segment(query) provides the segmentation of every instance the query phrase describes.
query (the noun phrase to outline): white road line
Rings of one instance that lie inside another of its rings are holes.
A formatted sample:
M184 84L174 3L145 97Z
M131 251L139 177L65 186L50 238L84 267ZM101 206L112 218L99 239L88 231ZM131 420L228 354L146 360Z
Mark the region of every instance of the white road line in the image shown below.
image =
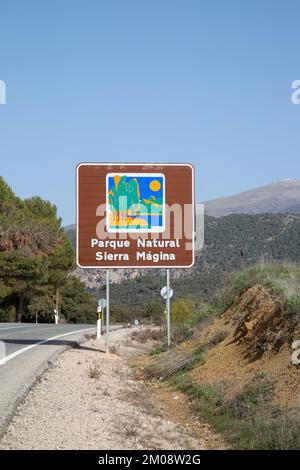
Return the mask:
M0 366L5 364L9 361L35 347L57 339L63 337L80 333L87 331L95 330L95 326L94 328L88 328L80 330L78 330L63 334L59 335L40 341L37 343L30 345L15 352L1 359L0 360Z
M0 331L11 329L15 329L26 328L32 328L32 326L16 326L14 327L10 327L0 328Z

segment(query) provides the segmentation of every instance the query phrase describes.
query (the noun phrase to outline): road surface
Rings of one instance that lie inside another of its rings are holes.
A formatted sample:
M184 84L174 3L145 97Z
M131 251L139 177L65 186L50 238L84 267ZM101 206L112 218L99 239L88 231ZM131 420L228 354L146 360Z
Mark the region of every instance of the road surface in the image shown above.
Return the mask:
M32 324L0 323L0 435L4 430L16 407L37 379L57 354L67 347L73 345L84 337L85 334L94 334L96 330L94 325L74 325Z

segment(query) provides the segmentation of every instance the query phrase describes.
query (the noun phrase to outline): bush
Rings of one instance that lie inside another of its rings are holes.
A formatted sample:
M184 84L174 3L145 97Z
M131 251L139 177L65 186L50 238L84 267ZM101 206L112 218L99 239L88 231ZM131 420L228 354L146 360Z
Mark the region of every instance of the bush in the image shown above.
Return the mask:
M296 293L287 298L285 302L285 304L286 308L294 314L299 315L300 317L300 294Z
M240 418L251 418L253 414L253 409L261 405L265 405L266 401L272 396L274 389L274 381L268 378L265 374L261 373L257 373L251 381L247 384L245 386L241 392L227 402L226 406L230 412L232 416Z
M153 341L163 341L164 337L164 331L161 329L155 328L157 329L151 328L153 329L148 328L144 329L137 329L131 332L131 339L137 342L142 343L146 343L148 340Z
M253 437L252 447L257 449L268 450L300 450L300 409L295 410L286 410L281 414L268 422L256 425Z
M164 353L154 358L150 364L144 370L144 374L145 378L149 378L166 379L180 372L181 373L192 369L196 364L205 362L206 345L202 345L192 346L184 343L178 347L168 350Z
M0 321L3 322L15 322L16 320L17 314L15 306L11 305L5 308L1 308L0 311Z
M193 313L194 309L192 302L188 299L182 298L180 298L171 303L171 318L173 323L177 325L184 325L190 321Z

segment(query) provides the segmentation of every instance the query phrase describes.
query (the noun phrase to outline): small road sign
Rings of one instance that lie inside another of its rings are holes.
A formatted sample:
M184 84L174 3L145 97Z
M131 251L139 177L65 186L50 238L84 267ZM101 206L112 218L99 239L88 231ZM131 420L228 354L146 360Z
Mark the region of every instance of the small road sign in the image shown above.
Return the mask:
M135 326L138 326L139 324L139 320L136 319L134 322Z
M164 300L167 300L167 288L166 286L161 289L161 295ZM174 293L172 288L169 288L169 298L172 298Z
M106 308L107 303L106 300L107 299L101 298L103 299L99 299L98 302L98 307L102 308L101 309L102 311L105 307Z

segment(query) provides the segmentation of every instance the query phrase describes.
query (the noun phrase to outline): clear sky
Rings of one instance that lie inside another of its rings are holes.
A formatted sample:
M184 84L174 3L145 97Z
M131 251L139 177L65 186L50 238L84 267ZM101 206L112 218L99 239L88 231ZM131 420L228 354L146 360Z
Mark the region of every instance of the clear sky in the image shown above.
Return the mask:
M197 200L205 200L234 193L287 177L300 178L300 107L291 103L291 82L300 78L300 1L248 0L205 0L0 0L0 79L7 83L7 105L0 105L0 173L22 198L37 194L56 203L65 225L75 221L74 197L75 165L81 161L140 161L193 162L197 169Z

